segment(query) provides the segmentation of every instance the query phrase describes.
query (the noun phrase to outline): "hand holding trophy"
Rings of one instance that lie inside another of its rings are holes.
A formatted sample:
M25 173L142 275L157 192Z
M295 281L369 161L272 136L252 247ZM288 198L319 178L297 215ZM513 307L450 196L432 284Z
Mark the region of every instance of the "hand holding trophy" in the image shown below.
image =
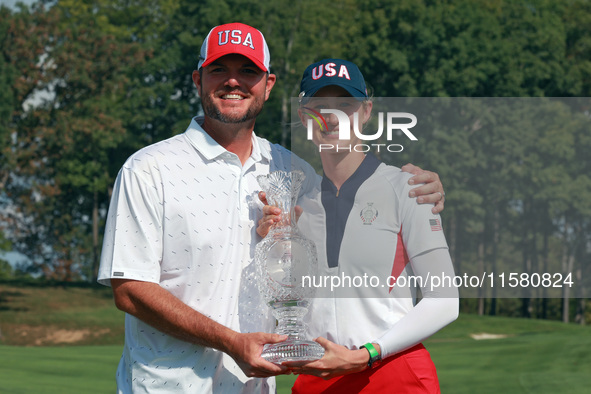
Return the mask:
M261 357L277 365L287 361L305 362L320 359L324 353L324 349L317 342L306 340L305 333L306 329L303 319L308 310L309 300L313 295L313 287L306 288L302 287L302 277L315 275L317 270L317 257L315 244L301 234L296 225L295 210L296 201L305 176L301 171L276 171L264 176L257 177L258 182L265 193L269 204L279 207L282 211L280 221L271 227L268 234L256 247L255 256L258 286L264 300L272 308L272 312L278 322L275 332L289 337L285 342L265 345Z

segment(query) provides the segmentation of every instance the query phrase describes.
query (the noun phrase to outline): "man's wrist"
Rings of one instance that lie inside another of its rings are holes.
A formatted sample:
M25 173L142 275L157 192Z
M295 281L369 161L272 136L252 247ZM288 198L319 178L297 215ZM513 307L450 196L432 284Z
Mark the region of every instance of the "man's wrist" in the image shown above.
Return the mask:
M242 334L227 327L221 326L218 331L215 339L215 343L211 343L210 347L223 352L229 355L234 358L234 356L237 351L241 346L240 341L241 343L242 337L241 339Z

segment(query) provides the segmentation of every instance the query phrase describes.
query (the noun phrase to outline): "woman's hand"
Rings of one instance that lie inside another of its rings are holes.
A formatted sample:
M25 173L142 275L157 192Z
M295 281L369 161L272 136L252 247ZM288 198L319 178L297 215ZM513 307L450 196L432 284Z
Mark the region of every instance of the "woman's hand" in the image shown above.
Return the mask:
M322 337L320 337L314 340L326 349L324 355L321 359L306 363L296 362L285 362L281 365L288 366L293 374L307 374L316 376L325 379L329 379L343 375L362 371L367 368L369 357L369 352L365 349L351 350L343 346L334 343Z

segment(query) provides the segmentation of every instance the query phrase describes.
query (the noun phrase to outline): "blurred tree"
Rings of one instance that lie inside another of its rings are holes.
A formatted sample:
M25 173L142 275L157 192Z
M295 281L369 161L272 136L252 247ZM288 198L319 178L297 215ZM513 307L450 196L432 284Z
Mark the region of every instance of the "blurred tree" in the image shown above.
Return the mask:
M42 104L44 96L39 94L52 78L47 75L51 64L45 52L45 45L50 40L57 21L55 15L49 14L42 8L29 9L24 6L14 12L3 6L0 9L0 52L0 90L2 97L0 101L0 227L7 238L17 240L28 236L34 232L33 218L27 216L27 196L32 196L29 180L21 173L20 168L23 162L30 164L25 153L20 150L17 142L22 136L19 132L19 125L26 119L31 119L32 103ZM28 248L23 243L14 242L13 247L24 250Z
M51 19L51 24L40 21L32 22L43 34L36 36L22 34L18 40L39 42L43 51L36 56L45 60L41 67L35 62L31 68L42 76L29 94L45 90L47 95L43 102L37 103L20 118L16 126L17 136L12 147L16 161L15 171L24 181L13 183L11 197L16 199L30 223L29 230L17 245L23 253L36 257L34 261L47 277L63 280L75 280L82 275L91 277L90 266L98 258L98 210L106 206L106 196L99 200L99 196L113 183L109 174L110 154L122 141L126 131L121 120L125 115L122 105L126 98L129 67L142 63L144 55L136 44L117 41L115 37L99 30L90 16L85 23L68 24L64 16L64 9L55 6L47 11L36 9L34 16Z

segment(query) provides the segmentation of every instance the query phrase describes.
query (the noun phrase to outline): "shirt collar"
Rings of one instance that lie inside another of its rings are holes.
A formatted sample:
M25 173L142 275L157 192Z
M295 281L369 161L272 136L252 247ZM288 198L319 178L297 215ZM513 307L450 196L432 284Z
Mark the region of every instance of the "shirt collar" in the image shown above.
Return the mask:
M204 117L198 116L192 119L191 123L185 132L186 136L194 147L208 160L212 160L228 152L225 148L218 144L202 127ZM256 137L254 131L252 134L252 150L250 158L256 162L260 161L264 158L268 161L272 158L268 144L261 143L262 140Z
M360 186L374 173L381 163L377 158L377 157L370 152L365 157L353 174L343 183L338 194L339 195L350 194L353 200ZM329 178L325 176L323 176L321 185L323 193L337 193L337 189Z

